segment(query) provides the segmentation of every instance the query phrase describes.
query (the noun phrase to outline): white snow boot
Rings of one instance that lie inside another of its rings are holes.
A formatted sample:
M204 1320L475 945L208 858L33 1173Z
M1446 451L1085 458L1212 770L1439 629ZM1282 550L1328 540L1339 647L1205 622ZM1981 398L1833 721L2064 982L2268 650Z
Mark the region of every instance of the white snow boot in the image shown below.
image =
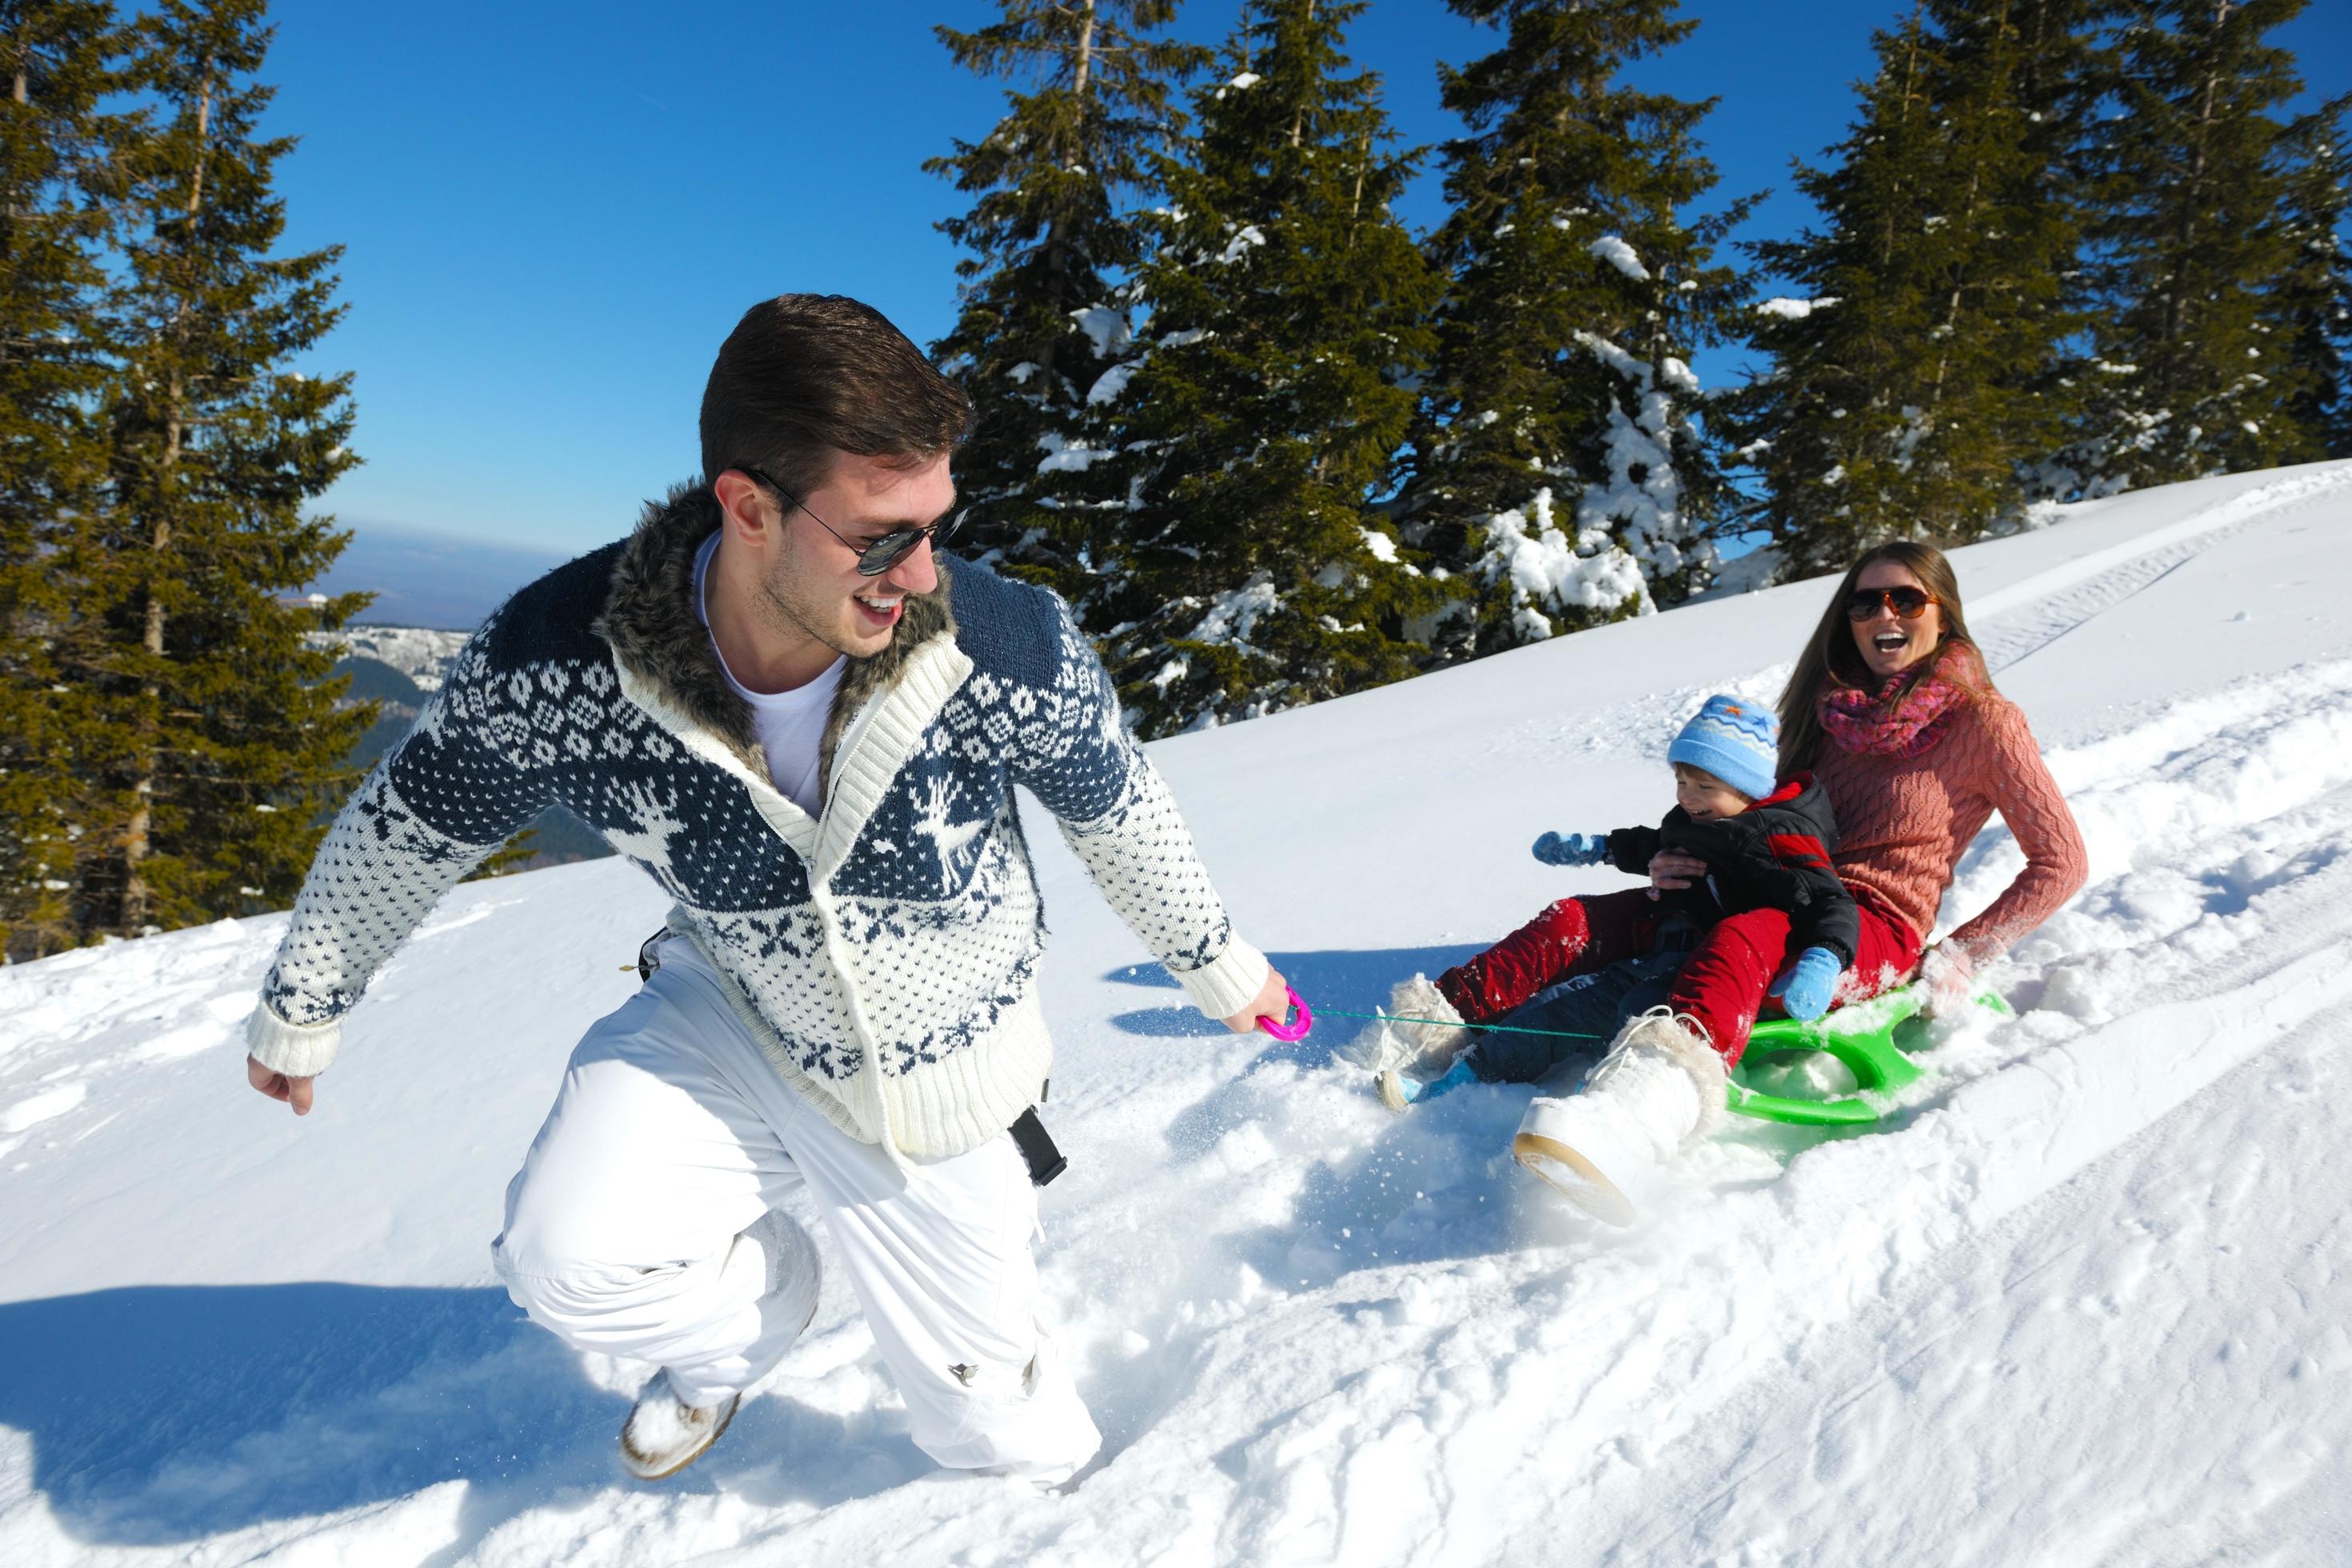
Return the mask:
M1636 1215L1633 1198L1654 1173L1687 1145L1710 1134L1726 1116L1726 1070L1698 1024L1662 1007L1629 1021L1579 1093L1566 1098L1539 1098L1532 1101L1513 1142L1514 1156L1585 1213L1612 1226L1631 1226Z
M697 1406L679 1396L665 1369L642 1389L620 1435L620 1450L625 1468L639 1479L652 1481L676 1475L709 1449L723 1433L740 1403L740 1391L729 1393L715 1405ZM798 1325L773 1352L778 1362L813 1319L822 1286L821 1258L813 1237L785 1212L772 1209L736 1238L735 1246L757 1245L766 1264L766 1288L762 1294L762 1317L770 1313Z
M1367 1028L1356 1046L1360 1058L1375 1074L1375 1085L1384 1104L1392 1111L1402 1112L1412 1103L1418 1087L1448 1072L1470 1043L1471 1036L1452 1004L1422 974L1396 984L1381 1018Z
M729 1393L719 1405L706 1407L689 1406L673 1391L667 1372L658 1373L641 1391L621 1434L620 1446L624 1467L639 1480L662 1480L682 1470L713 1445L727 1427L740 1402L740 1392Z

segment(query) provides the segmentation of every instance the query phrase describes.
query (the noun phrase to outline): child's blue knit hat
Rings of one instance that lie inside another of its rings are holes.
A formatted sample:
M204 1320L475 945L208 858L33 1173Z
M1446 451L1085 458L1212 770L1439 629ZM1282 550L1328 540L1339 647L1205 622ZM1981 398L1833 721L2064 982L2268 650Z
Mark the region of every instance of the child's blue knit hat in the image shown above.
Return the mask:
M1687 721L1668 750L1669 763L1686 763L1704 770L1751 799L1764 798L1773 791L1777 773L1779 729L1777 716L1770 710L1720 694L1708 698L1696 715Z

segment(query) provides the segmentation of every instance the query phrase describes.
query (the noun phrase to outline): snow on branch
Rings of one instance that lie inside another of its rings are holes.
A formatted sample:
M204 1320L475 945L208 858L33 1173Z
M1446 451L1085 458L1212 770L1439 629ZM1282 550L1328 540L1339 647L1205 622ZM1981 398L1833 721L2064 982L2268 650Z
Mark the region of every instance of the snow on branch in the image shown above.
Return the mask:
M1591 243L1588 249L1589 253L1612 266L1631 279L1643 282L1650 281L1652 276L1631 246L1619 236L1608 235Z
M1576 610L1607 612L1635 602L1645 611L1651 607L1640 563L1612 540L1607 528L1580 526L1573 542L1559 525L1552 489L1538 489L1524 510L1516 509L1494 514L1486 521L1486 548L1472 569L1487 586L1507 584L1512 605L1512 626L1524 641L1544 640L1552 635L1551 616Z
M1095 463L1116 455L1112 450L1091 447L1082 439L1067 440L1060 433L1048 431L1037 437L1037 445L1047 454L1038 463L1036 471L1042 474L1060 471L1083 472Z
M1838 297L1827 297L1812 300L1804 300L1789 297L1776 297L1758 303L1754 308L1757 314L1786 320L1803 320L1816 310L1830 308L1841 302Z
M1251 248L1265 245L1265 236L1255 225L1249 225L1243 227L1234 235L1222 254L1216 258L1219 264L1230 265L1238 260Z
M1097 405L1117 401L1139 365L1140 361L1129 361L1109 366L1095 382L1086 395L1088 405Z
M1131 341L1130 330L1124 313L1107 306L1097 303L1070 312L1071 319L1089 338L1095 356L1106 360L1127 348Z
M1207 612L1194 626L1187 640L1206 643L1224 643L1245 648L1259 621L1281 607L1282 601L1269 574L1260 573L1252 576L1242 587L1213 596Z

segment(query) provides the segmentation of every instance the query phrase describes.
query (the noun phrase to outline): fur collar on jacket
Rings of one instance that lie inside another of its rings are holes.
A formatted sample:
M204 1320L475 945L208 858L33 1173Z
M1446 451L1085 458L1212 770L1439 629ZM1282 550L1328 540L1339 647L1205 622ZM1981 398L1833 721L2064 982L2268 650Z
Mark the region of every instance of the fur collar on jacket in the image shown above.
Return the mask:
M761 777L769 773L749 707L730 688L693 598L694 563L700 544L721 522L720 510L708 485L677 486L663 502L651 502L614 563L607 603L595 628L632 672L663 689L695 721L721 737ZM876 656L848 661L822 740L820 791L830 773L834 752L848 722L868 700L892 684L911 651L935 637L954 635L948 573L942 568L937 590L928 595L909 595L890 644Z

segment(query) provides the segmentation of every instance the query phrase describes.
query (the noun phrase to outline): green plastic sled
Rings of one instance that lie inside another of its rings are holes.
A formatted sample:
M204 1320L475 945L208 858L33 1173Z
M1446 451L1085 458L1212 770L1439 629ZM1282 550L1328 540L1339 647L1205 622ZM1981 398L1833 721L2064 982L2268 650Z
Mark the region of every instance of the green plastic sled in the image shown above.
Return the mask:
M1738 1114L1797 1125L1851 1126L1874 1122L1888 1109L1890 1094L1923 1076L1896 1042L1898 1038L1915 1039L1924 1026L1916 1019L1926 999L1924 989L1915 983L1837 1009L1811 1024L1785 1018L1761 1021L1754 1028L1739 1066L1732 1070L1727 1090L1728 1110ZM1748 1087L1749 1071L1819 1051L1833 1056L1856 1079L1856 1093L1838 1100L1807 1100L1764 1093ZM1975 1003L2005 1017L2014 1014L2000 995L1986 991L1974 996Z

